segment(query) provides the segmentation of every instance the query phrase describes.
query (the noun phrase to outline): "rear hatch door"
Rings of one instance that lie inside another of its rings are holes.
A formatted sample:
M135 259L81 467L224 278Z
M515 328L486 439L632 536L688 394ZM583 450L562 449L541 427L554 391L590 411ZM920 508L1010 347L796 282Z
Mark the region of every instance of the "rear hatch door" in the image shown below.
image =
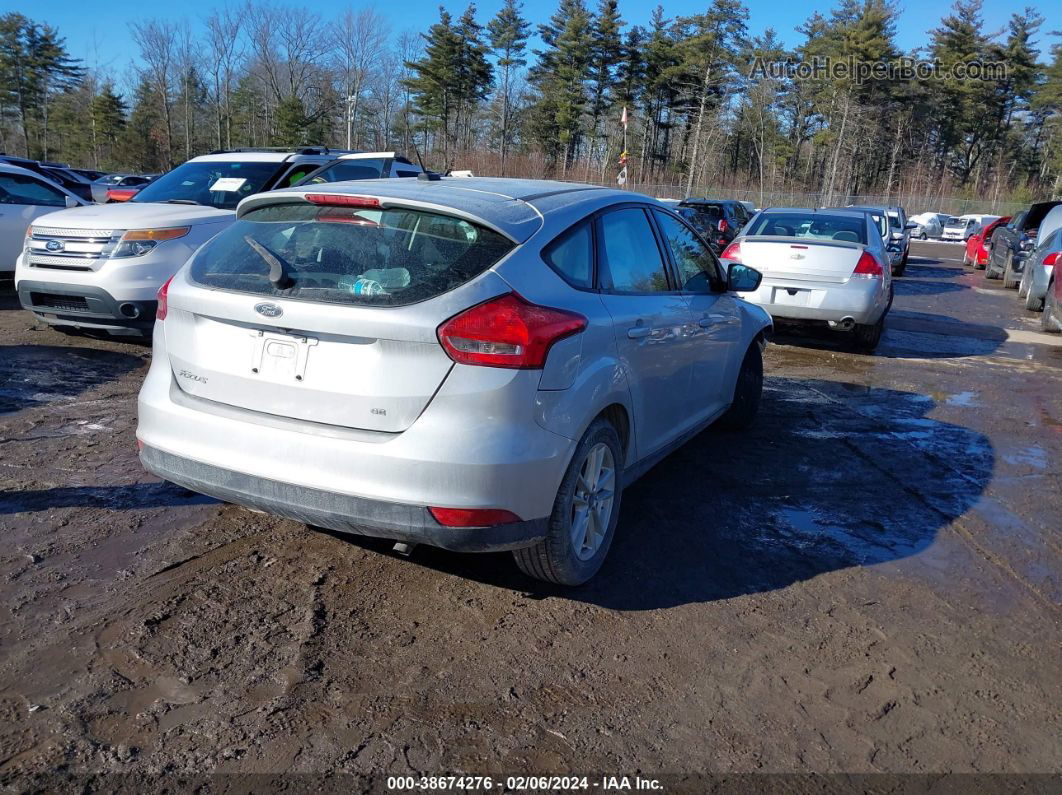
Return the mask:
M440 323L471 305L507 291L505 281L488 269L516 247L500 233L460 218L420 209L323 206L290 202L256 207L204 247L170 285L165 331L167 353L179 388L190 395L240 408L305 421L384 432L401 432L415 421L441 385L453 364L435 336Z

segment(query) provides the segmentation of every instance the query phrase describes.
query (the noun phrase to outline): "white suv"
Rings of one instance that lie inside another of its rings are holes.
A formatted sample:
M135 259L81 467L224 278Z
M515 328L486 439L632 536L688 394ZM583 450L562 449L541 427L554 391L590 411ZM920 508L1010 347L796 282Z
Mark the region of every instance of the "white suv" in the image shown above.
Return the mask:
M150 183L128 202L70 209L37 217L26 233L25 246L16 266L16 287L22 306L62 331L93 330L118 334L149 335L156 315L156 293L197 248L236 220L236 205L247 196L275 188L291 186L333 164L362 165L366 176L390 176L404 160L389 153L338 153L322 147L307 147L288 150L237 150L196 157ZM337 173L324 175L325 181L347 178Z

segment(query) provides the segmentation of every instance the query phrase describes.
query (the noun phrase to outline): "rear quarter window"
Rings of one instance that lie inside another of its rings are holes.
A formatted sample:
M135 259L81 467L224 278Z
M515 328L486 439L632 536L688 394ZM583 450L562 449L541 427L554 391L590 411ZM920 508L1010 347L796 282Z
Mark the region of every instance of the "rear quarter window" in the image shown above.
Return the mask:
M584 222L564 233L543 250L543 259L568 282L574 286L582 288L591 288L593 281L593 241L590 222Z
M397 306L423 301L454 289L494 265L515 246L512 242L497 232L455 217L405 208L368 209L300 204L270 205L250 211L206 245L191 263L190 278L200 286L272 297L346 304ZM274 282L269 276L279 268L285 278Z

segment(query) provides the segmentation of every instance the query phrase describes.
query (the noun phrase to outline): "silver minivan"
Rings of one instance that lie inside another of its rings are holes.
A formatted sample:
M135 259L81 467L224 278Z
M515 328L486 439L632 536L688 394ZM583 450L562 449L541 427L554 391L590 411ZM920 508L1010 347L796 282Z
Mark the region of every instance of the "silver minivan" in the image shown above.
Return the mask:
M723 268L704 242L674 212L647 196L587 186L524 180L425 179L324 184L259 194L240 203L237 221L198 251L159 293L153 360L139 398L138 446L147 470L207 495L333 529L464 551L513 550L518 566L532 577L572 586L596 574L613 538L623 488L667 453L715 420L740 429L756 414L762 383L762 350L772 325L767 313L736 295L759 285L759 273L746 266Z

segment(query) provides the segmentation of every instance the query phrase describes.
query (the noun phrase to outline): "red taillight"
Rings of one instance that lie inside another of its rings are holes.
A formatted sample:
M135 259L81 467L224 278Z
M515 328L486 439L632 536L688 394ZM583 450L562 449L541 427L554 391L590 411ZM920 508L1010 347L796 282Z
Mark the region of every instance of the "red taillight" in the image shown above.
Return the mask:
M883 267L873 255L864 250L858 261L853 274L870 278L881 278L884 274Z
M173 277L170 277L159 289L157 293L157 301L156 320L165 320L168 312L168 289Z
M325 206L317 212L316 220L322 222L333 222L350 224L358 226L375 227L381 226L377 222L348 211L350 210L335 207Z
M509 511L501 509L468 509L429 507L428 510L439 524L449 527L485 527L506 524L521 521L519 517Z
M1056 266L1062 258L1062 251L1058 251L1050 253L1046 256L1042 263L1046 266Z
M726 219L720 219L717 226L719 233L725 233L729 227L729 225Z
M723 259L727 259L736 262L742 262L741 255L741 246L740 241L734 241L722 252L721 257Z
M515 293L509 293L473 307L451 318L438 328L437 336L450 357L457 363L517 369L537 369L543 366L551 346L560 340L583 330L589 321L581 315L563 310L533 305Z
M371 197L327 194L306 194L305 199L310 202L318 205L366 208L380 208L380 199Z
M138 191L134 189L119 189L108 189L106 195L107 201L114 202L125 202L132 198Z

